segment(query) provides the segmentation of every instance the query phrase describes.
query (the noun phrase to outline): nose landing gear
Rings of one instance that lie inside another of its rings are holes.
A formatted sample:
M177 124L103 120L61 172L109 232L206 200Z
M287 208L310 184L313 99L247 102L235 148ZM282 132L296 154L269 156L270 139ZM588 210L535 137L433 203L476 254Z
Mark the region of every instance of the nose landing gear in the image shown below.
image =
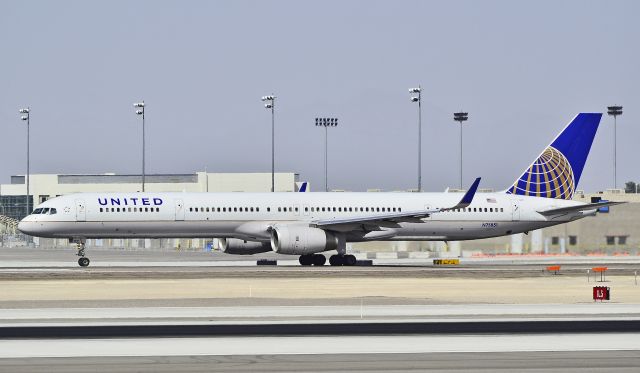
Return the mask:
M89 258L85 257L85 246L86 240L82 239L78 239L73 241L76 243L77 249L77 253L76 255L80 257L78 261L79 266L84 267L85 267L89 266L90 262Z

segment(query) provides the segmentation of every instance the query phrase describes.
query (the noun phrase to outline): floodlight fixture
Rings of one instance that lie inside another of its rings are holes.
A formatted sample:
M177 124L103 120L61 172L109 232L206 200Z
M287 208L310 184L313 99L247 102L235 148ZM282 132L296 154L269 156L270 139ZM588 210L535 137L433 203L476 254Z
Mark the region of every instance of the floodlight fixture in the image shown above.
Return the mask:
M409 93L411 94L410 99L411 102L418 102L418 163L417 161L418 174L417 191L420 192L422 191L422 144L422 132L421 115L422 111L421 106L421 86L417 86L419 87L409 88ZM415 93L418 96L414 96Z
M463 147L462 126L463 122L467 121L468 119L468 112L457 112L455 113L454 114L454 121L455 121L459 122L460 126L460 179L459 188L462 189L462 179L463 171L462 173L463 167L462 168L463 162Z
M607 114L614 117L614 142L613 167L614 189L617 188L617 116L622 115L622 111L623 107L621 106L616 105L607 107L608 111L607 110Z
M325 131L325 155L324 159L325 177L325 192L328 192L328 127L338 127L338 118L316 117L315 120L315 127L324 127Z
M271 182L271 192L275 192L275 101L276 97L272 94L273 95L266 95L261 97L261 101L265 102L267 103L263 106L271 111L272 147L272 153Z
M133 103L133 107L139 109L135 111L135 114L142 117L142 192L145 192L146 170L146 154L145 125L145 105L144 100L140 102Z

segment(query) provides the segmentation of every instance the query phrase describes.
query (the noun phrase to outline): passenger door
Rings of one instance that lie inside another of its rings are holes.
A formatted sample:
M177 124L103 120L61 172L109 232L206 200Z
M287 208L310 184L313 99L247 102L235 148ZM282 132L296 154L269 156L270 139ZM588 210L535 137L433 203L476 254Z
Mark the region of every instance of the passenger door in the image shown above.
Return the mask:
M75 200L76 206L76 221L86 221L86 208L85 201L83 200Z
M519 201L515 199L513 200L512 201L512 221L519 221L520 219L520 210Z
M183 202L181 199L176 199L175 202L175 220L178 221L184 221L185 219L185 210Z

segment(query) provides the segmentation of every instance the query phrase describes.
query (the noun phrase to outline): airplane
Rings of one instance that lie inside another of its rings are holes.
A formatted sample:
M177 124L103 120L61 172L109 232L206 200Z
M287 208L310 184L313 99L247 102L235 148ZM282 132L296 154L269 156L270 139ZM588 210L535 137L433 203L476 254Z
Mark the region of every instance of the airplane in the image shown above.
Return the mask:
M196 193L179 192L159 193L148 192L124 193L79 193L52 198L37 206L32 213L19 222L18 229L25 234L39 237L64 238L76 244L79 266L86 267L91 262L85 255L86 239L127 238L218 238L222 252L230 254L253 254L272 251L277 253L299 256L300 265L325 265L326 258L321 252L336 251L328 260L332 266L351 266L356 264L356 257L346 253L346 243L351 242L378 241L454 241L478 239L523 233L595 215L599 208L619 204L615 202L584 203L572 200L601 119L602 113L579 113L506 190L490 193L477 193L479 177L460 199L460 193L324 193L320 192L292 193Z

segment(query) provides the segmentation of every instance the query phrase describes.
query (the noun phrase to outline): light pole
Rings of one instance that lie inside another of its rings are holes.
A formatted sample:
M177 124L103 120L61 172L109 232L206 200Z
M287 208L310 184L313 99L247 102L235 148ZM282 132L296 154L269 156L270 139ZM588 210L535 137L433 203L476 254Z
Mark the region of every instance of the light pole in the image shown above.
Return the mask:
M328 127L336 127L338 124L338 118L315 118L315 123L316 127L324 127L325 131L325 155L324 159L325 181L325 192L328 192L328 145L327 147L328 139Z
M418 102L418 184L417 186L418 192L422 192L421 170L422 172L421 161L422 160L421 153L422 128L421 123L421 85L416 88L410 88L408 93L412 94L411 98L411 102ZM413 96L413 94L417 94L417 96Z
M145 153L146 155L145 148L145 104L143 100L142 102L134 103L133 105L136 109L136 114L142 117L142 192L145 192Z
M275 106L275 96L273 95L262 96L261 100L265 103L265 108L271 110L272 147L271 157L272 158L271 181L271 192L275 192L275 150L274 146L275 140L275 129L274 118L275 114L274 110Z
M463 171L462 173L463 155L462 126L463 122L468 120L468 113L466 112L456 112L458 113L454 113L454 121L456 121L460 123L460 181L459 188L462 189L462 177Z
M27 169L25 178L26 188L26 216L30 215L30 182L29 178L30 174L30 108L27 107L19 110L19 113L24 115L21 115L21 120L26 121L27 125Z
M614 189L618 188L617 187L617 171L616 167L617 167L616 161L617 155L617 117L618 115L622 115L622 106L608 106L608 115L614 116L614 152L613 163L614 175L613 173L614 179Z

